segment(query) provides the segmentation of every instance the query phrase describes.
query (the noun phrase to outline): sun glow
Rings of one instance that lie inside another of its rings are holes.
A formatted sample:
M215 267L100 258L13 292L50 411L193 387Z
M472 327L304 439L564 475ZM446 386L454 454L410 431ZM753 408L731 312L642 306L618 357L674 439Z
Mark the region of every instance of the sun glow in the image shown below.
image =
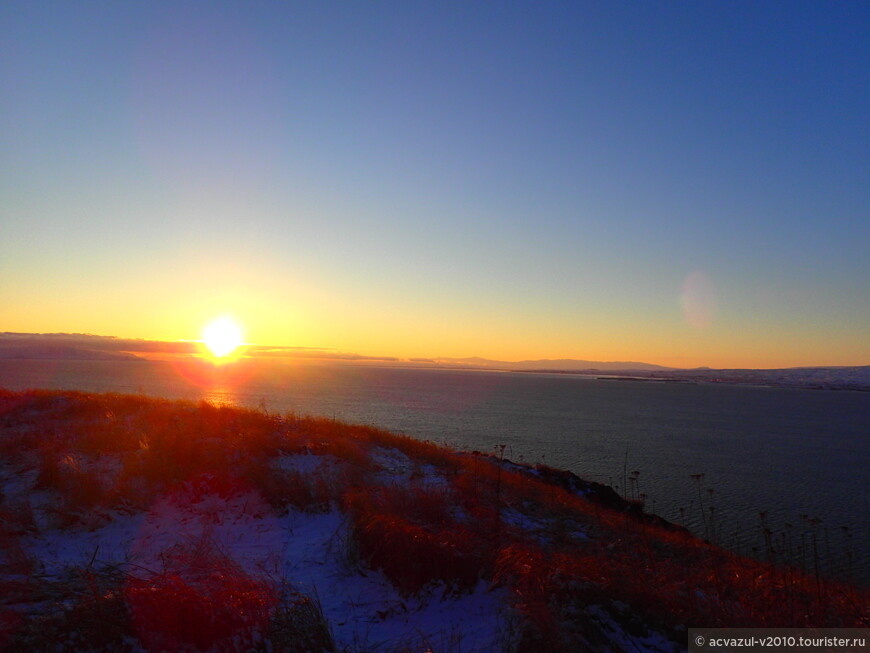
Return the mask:
M242 335L240 327L230 318L226 317L222 317L211 322L203 331L203 342L211 352L215 358L219 359L227 357L237 350L242 343Z

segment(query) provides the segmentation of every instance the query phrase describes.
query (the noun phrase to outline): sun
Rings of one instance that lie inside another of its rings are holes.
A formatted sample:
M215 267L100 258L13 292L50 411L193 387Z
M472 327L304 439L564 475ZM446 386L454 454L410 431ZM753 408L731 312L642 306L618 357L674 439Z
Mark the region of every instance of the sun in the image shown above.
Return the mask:
M203 342L215 357L219 359L226 357L233 353L242 344L242 335L240 327L229 317L222 317L213 321L206 326L203 332L202 337Z

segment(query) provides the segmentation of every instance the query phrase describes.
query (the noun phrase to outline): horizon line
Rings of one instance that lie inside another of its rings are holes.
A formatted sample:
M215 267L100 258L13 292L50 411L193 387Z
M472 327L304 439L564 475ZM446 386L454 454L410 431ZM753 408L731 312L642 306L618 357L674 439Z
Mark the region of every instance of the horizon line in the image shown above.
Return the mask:
M361 354L332 347L321 347L297 345L278 345L255 343L242 343L246 351L240 352L240 358L303 359L317 359L348 363L385 363L394 365L441 366L447 365L463 368L492 369L497 365L516 366L563 364L552 368L541 367L507 371L611 372L616 371L642 371L646 372L665 371L740 370L780 370L870 367L870 364L809 365L803 364L768 367L718 367L710 365L700 365L680 367L627 359L596 360L569 357L549 358L524 358L517 360L509 360L471 356L403 356ZM98 348L98 350L129 354L141 358L146 358L142 354L185 355L196 355L195 351L178 350L177 345L202 344L202 339L183 339L167 340L73 332L48 332L42 333L5 331L0 333L0 338L29 339L40 339L44 338L72 340L85 339L80 345L93 345L95 341L114 346ZM597 365L620 366L619 369L600 369ZM19 343L36 347L39 343ZM0 339L0 352L3 344Z

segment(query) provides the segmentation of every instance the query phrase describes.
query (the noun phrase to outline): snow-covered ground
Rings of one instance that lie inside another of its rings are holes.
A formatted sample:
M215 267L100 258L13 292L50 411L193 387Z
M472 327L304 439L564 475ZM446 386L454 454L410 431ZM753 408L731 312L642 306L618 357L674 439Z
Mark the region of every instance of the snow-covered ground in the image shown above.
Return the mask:
M325 422L291 420L214 408L121 397L115 407L99 397L50 396L16 409L17 398L0 397L0 647L29 623L28 641L39 637L40 620L56 614L74 624L80 608L108 610L119 604L128 606L120 640L130 652L161 650L160 640L149 640L135 601L152 606L178 577L195 589L204 572L211 579L240 578L274 597L289 594L309 604L329 633L320 649L351 653L433 652L458 653L536 650L527 638L529 613L549 609L549 586L568 593L551 615L537 613L540 623L551 623L592 650L659 652L684 650L686 645L672 640L680 626L651 626L626 605L553 566L540 577L522 561L551 550L580 556L563 568L582 561L582 547L601 547L601 506L591 521L572 511L564 498L548 505L545 494L559 473L466 453L454 453L408 439ZM299 651L270 641L266 624L240 640L186 651ZM83 650L92 630L65 634L56 650ZM496 558L518 546L520 563L501 576ZM403 570L420 566L423 583L402 581ZM172 463L185 456L199 466L190 473ZM397 567L378 552L382 541L390 555L404 556ZM488 554L490 562L474 563L469 581L467 562ZM386 533L399 535L398 543L376 539ZM577 479L576 496L592 491ZM526 477L534 486L528 496L522 491ZM531 587L509 574L527 574ZM113 650L104 643L92 650Z
M510 613L506 590L481 582L473 592L455 595L436 585L413 597L402 596L379 570L354 568L348 561L348 520L338 508L322 513L291 510L279 516L255 489L240 485L228 493L211 491L208 477L199 478L158 499L145 511L133 514L107 510L87 523L52 528L46 514L54 503L49 492L35 490L36 471L5 464L0 467L0 486L7 501L29 503L42 524L38 531L23 536L19 542L30 559L36 561L35 575L62 580L74 569L117 567L138 578L166 571L166 561L176 549L217 551L242 567L250 576L292 586L295 590L318 601L339 650L392 651L409 645L414 650L479 652L503 650L506 626ZM414 467L405 454L396 450L383 449L376 455L387 465L380 475L380 481L402 483ZM281 457L277 466L289 472L309 473L340 464L332 456L297 455ZM427 473L430 483L441 483L430 468ZM39 604L21 608L41 609Z

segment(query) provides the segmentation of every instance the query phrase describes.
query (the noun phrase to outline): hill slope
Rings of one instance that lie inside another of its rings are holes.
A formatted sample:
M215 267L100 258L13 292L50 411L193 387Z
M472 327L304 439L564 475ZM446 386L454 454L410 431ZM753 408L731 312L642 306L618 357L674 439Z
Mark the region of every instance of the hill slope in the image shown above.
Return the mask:
M489 456L461 453L387 432L323 420L129 396L0 391L0 640L5 650L192 651L534 651L619 650L668 651L684 649L687 626L819 626L866 625L866 592L732 555L649 516L605 489L549 468L517 465Z

